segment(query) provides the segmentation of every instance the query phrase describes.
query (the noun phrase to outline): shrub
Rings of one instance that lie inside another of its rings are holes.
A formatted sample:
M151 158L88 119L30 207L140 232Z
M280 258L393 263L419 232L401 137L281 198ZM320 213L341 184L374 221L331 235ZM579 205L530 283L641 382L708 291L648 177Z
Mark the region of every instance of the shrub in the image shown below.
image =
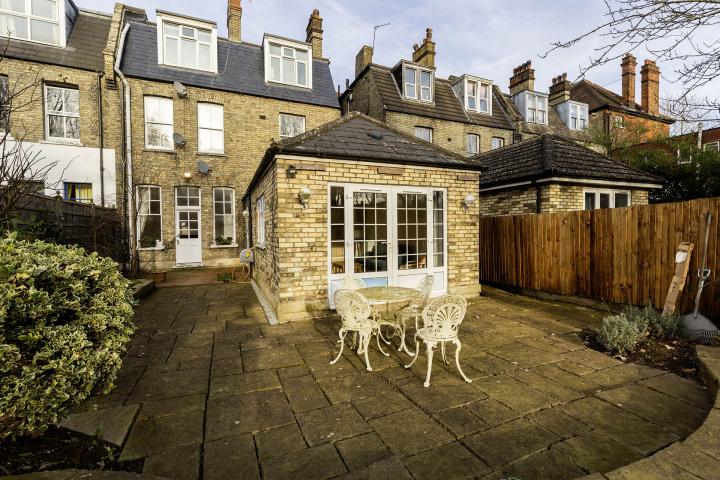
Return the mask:
M121 355L133 331L132 318L132 297L127 280L122 277L113 261L93 253L88 255L82 248L56 245L39 241L19 241L14 233L0 239L0 439L38 432L59 421L94 391L108 391L121 364Z
M606 317L603 321L598 333L598 339L605 348L610 351L621 355L626 353L634 347L645 332L642 322L638 322L633 316L624 312L619 314Z
M680 333L682 326L682 317L679 315L675 315L658 313L653 311L655 315L650 323L652 334L660 338L671 338L675 337Z

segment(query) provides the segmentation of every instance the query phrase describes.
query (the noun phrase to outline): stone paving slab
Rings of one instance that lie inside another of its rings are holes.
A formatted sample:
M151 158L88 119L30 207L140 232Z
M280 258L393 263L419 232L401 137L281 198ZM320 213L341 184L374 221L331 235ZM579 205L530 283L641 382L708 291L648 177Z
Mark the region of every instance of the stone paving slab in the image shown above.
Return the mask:
M139 409L139 405L128 405L107 409L103 409L87 412L82 412L71 415L60 423L61 427L89 435L97 435L103 440L118 446L122 446L127 436Z
M331 315L313 321L271 326L252 314L257 305L251 287L240 284L162 288L135 309L139 332L132 340L116 389L108 395L92 397L80 410L89 410L91 405L137 411L123 446L122 459L145 459L146 472L178 479L345 478L349 479L478 478L567 479L589 475L588 479L629 478L640 470L623 470L624 466L660 451L648 465L658 474L674 474L677 468L709 480L720 455L720 433L713 422L691 432L711 407L708 390L677 376L622 362L586 348L575 332L584 325L597 325L603 312L486 289L483 298L471 300L460 334L463 345L460 362L473 383L462 381L452 360L448 366L435 354L431 387L423 387L427 360L424 353L410 370L403 367L411 358L388 345L389 358L372 346L369 354L374 372L366 372L364 360L348 347L335 365L329 363L337 353L338 319ZM689 434L686 440L661 450Z

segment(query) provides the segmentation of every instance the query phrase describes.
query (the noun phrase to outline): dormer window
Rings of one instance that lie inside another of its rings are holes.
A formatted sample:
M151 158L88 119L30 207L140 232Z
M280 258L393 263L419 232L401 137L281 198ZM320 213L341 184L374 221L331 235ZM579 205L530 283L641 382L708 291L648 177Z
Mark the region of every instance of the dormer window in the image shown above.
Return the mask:
M527 122L542 124L547 124L547 97L543 95L531 92L526 92L526 114L525 118Z
M217 73L217 33L215 24L211 22L202 22L197 20L158 12L158 60L160 64Z
M406 99L417 100L428 103L433 101L433 75L432 71L422 69L415 66L405 65L403 69L403 78L404 96Z
M588 106L583 104L575 103L570 103L569 116L569 120L568 127L573 130L584 130L587 128L588 116Z
M492 84L489 82L473 79L466 79L466 86L465 90L466 94L466 103L465 107L467 110L474 111L481 113L491 113L491 98Z
M18 39L53 45L64 46L64 29L65 23L58 20L65 17L64 12L65 2L60 0L2 0L0 4L0 35Z
M266 81L307 88L312 88L312 48L309 44L291 41L279 38L266 36L264 43L265 55L265 73Z

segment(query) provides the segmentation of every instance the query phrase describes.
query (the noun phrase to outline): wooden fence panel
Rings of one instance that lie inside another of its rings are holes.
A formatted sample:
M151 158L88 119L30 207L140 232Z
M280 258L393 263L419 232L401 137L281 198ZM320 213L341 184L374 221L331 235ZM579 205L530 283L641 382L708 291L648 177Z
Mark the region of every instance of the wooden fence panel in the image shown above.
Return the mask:
M662 306L674 271L674 253L679 243L685 241L695 243L690 268L690 274L682 304L684 311L692 309L698 282L697 272L701 259L706 213L712 213L713 219L709 237L707 263L713 273L702 296L701 311L713 318L720 318L720 197L683 202L640 206L618 209L491 217L480 217L480 279L484 282L625 304Z

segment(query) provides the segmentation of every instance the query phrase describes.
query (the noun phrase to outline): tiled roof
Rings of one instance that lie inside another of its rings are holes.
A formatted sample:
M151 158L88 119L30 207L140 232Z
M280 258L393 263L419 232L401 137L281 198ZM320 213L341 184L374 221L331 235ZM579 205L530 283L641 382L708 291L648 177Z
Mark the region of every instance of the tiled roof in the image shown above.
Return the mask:
M588 80L584 79L573 84L571 90L571 98L576 101L588 104L591 112L603 108L608 108L646 117L667 123L672 123L675 121L670 118L662 115L653 115L643 111L642 106L634 102L634 106L629 106L625 105L622 96Z
M662 183L663 179L628 166L570 140L554 135L547 134L475 156L472 160L478 162L488 169L481 177L481 188L551 177L567 177L572 178L656 184Z
M560 117L554 107L549 107L548 112L548 125L542 124L527 122L512 100L510 94L502 94L502 99L506 109L509 111L513 121L520 124L522 132L537 135L552 134L578 141L584 141L586 136L585 132L577 131L569 129Z
M218 74L165 66L158 63L156 25L147 23L131 22L126 38L121 69L126 76L169 82L178 81L187 85L323 106L340 108L327 60L313 59L312 74L312 89L265 83L263 51L259 45L231 42L225 39L218 38Z
M112 17L106 15L80 10L69 37L65 48L18 40L8 40L5 57L99 72L104 70L103 51L106 45Z
M513 129L512 124L499 103L498 96L501 95L497 87L493 87L493 102L491 115L467 112L464 108L462 102L456 95L449 80L439 78L435 78L434 103L423 103L416 101L404 100L394 79L390 68L372 63L366 70L364 74L370 78L386 110L431 118L505 129Z

